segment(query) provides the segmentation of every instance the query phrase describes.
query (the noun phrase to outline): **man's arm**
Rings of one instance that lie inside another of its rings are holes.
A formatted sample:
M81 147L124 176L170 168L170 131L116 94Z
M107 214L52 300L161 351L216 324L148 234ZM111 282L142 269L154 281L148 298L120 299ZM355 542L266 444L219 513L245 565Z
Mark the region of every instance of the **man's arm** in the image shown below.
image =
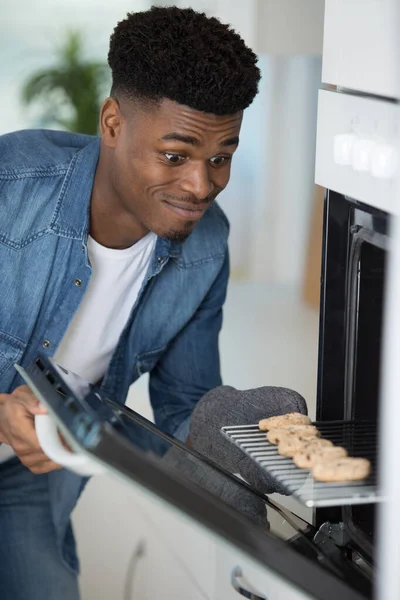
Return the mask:
M225 301L229 274L229 256L227 251L223 264L219 273L208 293L197 311L189 322L173 341L150 374L150 397L156 424L164 431L170 434L174 434L184 441L187 437L189 417L194 407L201 397L212 388L221 385L220 363L218 341L220 331L222 323L222 308Z

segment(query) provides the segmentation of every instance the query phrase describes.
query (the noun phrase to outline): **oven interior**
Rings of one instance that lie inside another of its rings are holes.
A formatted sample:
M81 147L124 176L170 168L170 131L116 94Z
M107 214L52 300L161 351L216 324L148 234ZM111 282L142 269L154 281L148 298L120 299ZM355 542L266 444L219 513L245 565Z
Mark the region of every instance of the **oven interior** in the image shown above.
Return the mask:
M324 244L321 286L321 303L319 365L317 396L317 420L351 420L357 423L368 422L374 427L375 435L366 436L365 443L369 449L375 467L378 452L380 367L383 311L385 284L385 266L387 253L389 219L387 215L332 191L327 191L325 202ZM375 515L375 504L355 504L348 506L316 509L315 520L318 528L326 528L328 522L340 528L342 544L350 558L370 574L373 566Z

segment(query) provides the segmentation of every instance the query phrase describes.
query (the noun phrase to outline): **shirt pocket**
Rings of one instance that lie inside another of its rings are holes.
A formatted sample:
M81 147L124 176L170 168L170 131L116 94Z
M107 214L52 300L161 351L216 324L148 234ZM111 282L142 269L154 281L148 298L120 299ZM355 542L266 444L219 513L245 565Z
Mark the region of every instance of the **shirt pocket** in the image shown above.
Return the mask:
M18 362L21 359L25 345L23 342L9 335L4 332L0 331L0 377L2 377L9 368L13 367L14 363Z
M163 346L162 348L155 349L155 350L140 354L137 359L137 372L139 376L143 375L145 373L149 372L153 369L160 358L164 352L167 346Z

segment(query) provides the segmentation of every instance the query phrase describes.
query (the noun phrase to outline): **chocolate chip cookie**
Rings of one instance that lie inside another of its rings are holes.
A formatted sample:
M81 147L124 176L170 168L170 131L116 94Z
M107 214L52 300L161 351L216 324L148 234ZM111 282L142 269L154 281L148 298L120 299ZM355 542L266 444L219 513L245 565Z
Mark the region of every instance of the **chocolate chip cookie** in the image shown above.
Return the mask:
M314 465L320 462L328 462L346 457L347 457L347 452L345 448L338 446L333 446L329 440L321 439L314 443L307 444L297 453L293 457L294 462L299 468L306 469L312 469Z
M319 436L319 431L315 426L311 425L298 425L300 426L295 426L276 428L272 429L267 432L267 440L271 443L277 445L285 439L289 439L301 435L305 438L310 438Z
M371 471L371 465L369 460L362 458L349 458L349 457L333 461L325 462L319 462L315 464L312 470L312 474L317 481L326 482L346 482L362 480L368 477Z
M303 414L294 412L282 415L274 416L269 418L263 419L259 421L259 429L268 431L274 428L277 428L295 425L310 425L311 421L309 417Z

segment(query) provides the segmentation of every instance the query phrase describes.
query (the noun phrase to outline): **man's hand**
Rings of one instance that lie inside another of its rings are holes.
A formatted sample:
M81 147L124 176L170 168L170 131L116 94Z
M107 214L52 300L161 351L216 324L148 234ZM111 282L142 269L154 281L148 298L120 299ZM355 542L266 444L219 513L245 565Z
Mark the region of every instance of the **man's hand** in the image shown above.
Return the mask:
M50 460L43 452L39 444L36 434L34 423L34 419L35 415L46 414L46 411L31 391L28 386L20 386L14 390L13 394L0 394L0 442L10 445L23 464L35 474L40 474L61 468L61 466Z

